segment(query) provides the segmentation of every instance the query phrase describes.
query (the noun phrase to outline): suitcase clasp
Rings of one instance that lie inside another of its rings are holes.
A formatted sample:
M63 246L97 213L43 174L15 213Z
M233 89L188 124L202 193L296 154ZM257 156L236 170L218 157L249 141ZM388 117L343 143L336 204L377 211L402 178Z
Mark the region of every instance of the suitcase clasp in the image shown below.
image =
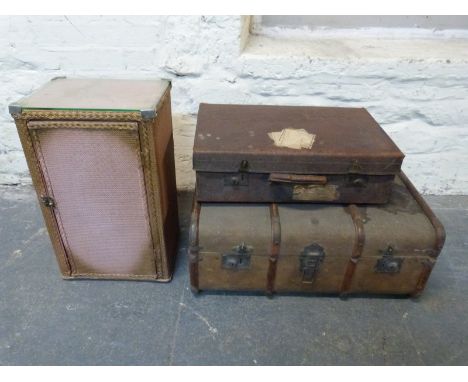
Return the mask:
M249 162L247 160L243 160L240 162L239 171L240 172L247 172L249 168Z
M239 186L248 186L249 182L248 174L246 173L241 172L239 173L228 174L224 176L224 186L228 186L232 187Z
M235 269L233 270L242 269L246 269L250 267L251 253L253 252L253 248L251 246L247 246L245 243L241 243L241 244L232 248L232 250L222 255L222 268L227 269Z
M368 182L368 177L367 175L357 174L348 174L348 184L351 186L359 188L364 188L367 186Z
M299 267L302 274L302 282L305 283L310 284L314 282L316 274L318 273L320 266L324 259L325 255L324 249L319 245L314 243L304 248L299 257L300 266Z

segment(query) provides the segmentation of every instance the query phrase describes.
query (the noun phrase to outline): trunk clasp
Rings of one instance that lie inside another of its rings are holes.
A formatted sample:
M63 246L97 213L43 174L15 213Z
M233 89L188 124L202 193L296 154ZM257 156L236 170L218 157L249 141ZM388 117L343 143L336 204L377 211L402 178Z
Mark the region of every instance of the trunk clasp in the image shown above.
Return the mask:
M299 257L299 268L302 275L302 282L309 284L313 283L318 272L321 264L323 262L325 255L324 249L319 245L314 243L304 248Z
M402 265L404 259L400 257L394 257L395 249L390 245L383 251L382 258L377 260L374 271L377 273L387 273L392 274L400 272Z
M235 270L242 269L248 269L250 266L251 255L254 249L250 246L247 246L243 241L240 245L233 247L231 251L227 252L222 255L222 268L227 269L231 269Z

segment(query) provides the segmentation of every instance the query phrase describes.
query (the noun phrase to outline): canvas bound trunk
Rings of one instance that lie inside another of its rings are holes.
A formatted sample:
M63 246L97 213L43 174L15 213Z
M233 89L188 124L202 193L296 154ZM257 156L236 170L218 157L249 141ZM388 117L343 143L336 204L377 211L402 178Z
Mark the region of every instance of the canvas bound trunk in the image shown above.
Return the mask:
M199 109L193 155L193 167L196 171L197 190L196 197L199 202L318 202L341 203L385 203L389 200L391 187L395 175L399 173L404 155L367 111L361 108L343 108L286 106L230 105L201 104Z
M10 111L15 120L32 178L63 278L99 278L167 281L171 278L177 246L178 223L170 97L170 81L99 80L56 78L29 96L10 106Z
M304 204L261 204L199 203L195 201L192 216L189 253L191 283L193 290L263 291L269 294L276 292L301 292L342 294L382 294L419 295L423 290L445 240L444 228L417 191L404 174L399 174L392 184L392 195L388 204L375 206L368 205Z

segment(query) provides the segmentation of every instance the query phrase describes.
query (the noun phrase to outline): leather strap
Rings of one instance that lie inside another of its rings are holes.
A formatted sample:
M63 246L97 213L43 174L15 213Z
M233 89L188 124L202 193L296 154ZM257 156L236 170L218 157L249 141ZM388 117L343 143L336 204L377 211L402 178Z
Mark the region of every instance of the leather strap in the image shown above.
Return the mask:
M272 243L270 255L269 260L269 265L267 275L267 280L266 293L271 296L274 292L274 287L276 275L277 264L280 251L281 237L281 230L280 219L278 211L278 207L276 203L272 203L270 206L271 228L272 236Z
M365 233L364 229L363 220L358 207L352 204L345 208L346 212L349 213L353 221L355 229L355 238L352 253L348 265L346 269L341 288L340 295L342 296L346 295L350 288L352 280L358 260L361 256L365 241Z

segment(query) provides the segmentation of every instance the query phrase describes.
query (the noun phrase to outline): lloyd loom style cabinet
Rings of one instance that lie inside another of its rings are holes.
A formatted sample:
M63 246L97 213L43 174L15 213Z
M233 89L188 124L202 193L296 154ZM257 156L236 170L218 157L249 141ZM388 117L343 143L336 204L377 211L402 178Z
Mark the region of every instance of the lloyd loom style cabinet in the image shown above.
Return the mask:
M37 91L10 106L10 112L15 120L28 165L63 278L95 278L167 281L171 278L177 245L178 221L173 146L170 93L170 82L161 80L141 81L134 80L82 79L56 78Z

